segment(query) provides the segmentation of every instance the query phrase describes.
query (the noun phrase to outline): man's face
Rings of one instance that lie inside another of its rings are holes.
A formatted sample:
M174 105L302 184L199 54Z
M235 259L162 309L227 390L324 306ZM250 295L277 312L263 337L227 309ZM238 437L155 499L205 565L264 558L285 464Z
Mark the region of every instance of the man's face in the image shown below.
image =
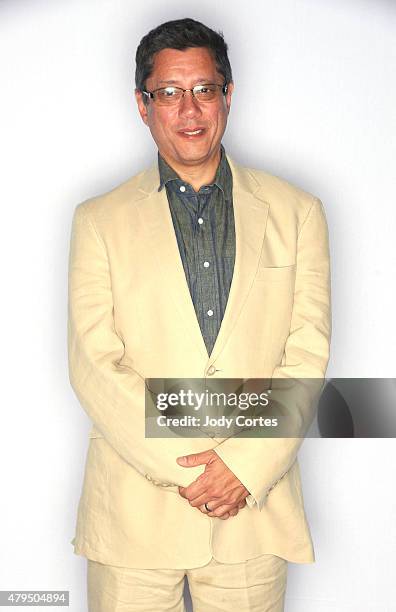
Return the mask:
M159 106L151 98L145 106L140 92L135 92L140 114L143 120L148 126L161 154L171 166L196 166L212 160L218 153L222 137L226 127L228 113L230 108L233 84L229 83L226 96L221 93L220 87L218 96L214 101L198 103L193 97L191 92L186 92L181 100L173 106ZM199 84L212 83L223 85L225 78L217 71L214 59L207 48L200 47L182 50L164 49L154 55L153 71L146 83L147 92L161 87L174 86L189 89ZM185 131L190 131L203 130L198 135L188 135Z

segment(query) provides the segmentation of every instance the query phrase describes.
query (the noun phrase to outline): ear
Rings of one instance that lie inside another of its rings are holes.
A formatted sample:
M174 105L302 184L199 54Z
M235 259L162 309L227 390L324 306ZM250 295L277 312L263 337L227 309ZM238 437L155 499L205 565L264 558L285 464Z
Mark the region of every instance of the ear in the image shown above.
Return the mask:
M233 82L229 82L227 88L227 94L226 92L225 99L227 108L227 112L229 113L231 105L231 99L234 88L234 86Z
M135 97L140 115L143 121L147 126L148 124L148 110L146 105L144 101L144 95L140 90L136 89L135 90Z

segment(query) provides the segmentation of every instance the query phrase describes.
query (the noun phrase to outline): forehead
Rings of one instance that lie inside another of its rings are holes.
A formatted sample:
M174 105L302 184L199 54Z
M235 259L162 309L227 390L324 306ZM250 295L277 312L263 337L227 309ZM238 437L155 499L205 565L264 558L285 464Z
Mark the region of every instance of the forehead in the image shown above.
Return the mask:
M178 83L183 84L187 81L196 83L198 81L213 80L219 74L213 57L208 48L201 47L195 48L188 48L184 50L168 49L164 49L154 55L153 62L153 69L148 81L154 84L165 82L176 84Z

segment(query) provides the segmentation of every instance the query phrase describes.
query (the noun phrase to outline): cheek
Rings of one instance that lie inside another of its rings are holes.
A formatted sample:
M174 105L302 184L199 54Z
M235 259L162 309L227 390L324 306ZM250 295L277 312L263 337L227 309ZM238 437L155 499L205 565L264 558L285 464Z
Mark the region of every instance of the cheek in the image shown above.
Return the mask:
M154 131L159 134L168 131L173 120L172 115L168 112L161 111L161 109L156 109L151 112L149 119L151 126Z
M224 107L220 107L222 108L217 108L213 113L213 122L217 124L218 127L224 126L226 122L227 118L226 108Z
M168 138L172 138L173 135L179 124L178 122L177 113L172 113L166 112L162 116L158 117L158 130L164 135Z
M223 112L219 110L219 112L215 114L212 118L212 126L213 124L215 134L218 135L224 131L226 123L226 118Z

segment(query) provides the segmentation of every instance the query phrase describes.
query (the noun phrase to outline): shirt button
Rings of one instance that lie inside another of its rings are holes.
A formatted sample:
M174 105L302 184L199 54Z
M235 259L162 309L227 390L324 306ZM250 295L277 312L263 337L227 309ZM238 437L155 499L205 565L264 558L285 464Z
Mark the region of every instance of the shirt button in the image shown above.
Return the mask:
M209 266L210 265L208 261L205 261L203 264L205 268L208 268Z
M208 317L209 316L212 316L213 314L213 310L209 309L207 312Z
M207 375L211 376L212 375L216 372L216 369L214 365L212 365L208 368L207 373Z
M180 189L181 192L185 192L186 191L186 187L183 185L181 185L179 189Z
M198 218L198 222L200 225L203 224L203 219L202 218Z

